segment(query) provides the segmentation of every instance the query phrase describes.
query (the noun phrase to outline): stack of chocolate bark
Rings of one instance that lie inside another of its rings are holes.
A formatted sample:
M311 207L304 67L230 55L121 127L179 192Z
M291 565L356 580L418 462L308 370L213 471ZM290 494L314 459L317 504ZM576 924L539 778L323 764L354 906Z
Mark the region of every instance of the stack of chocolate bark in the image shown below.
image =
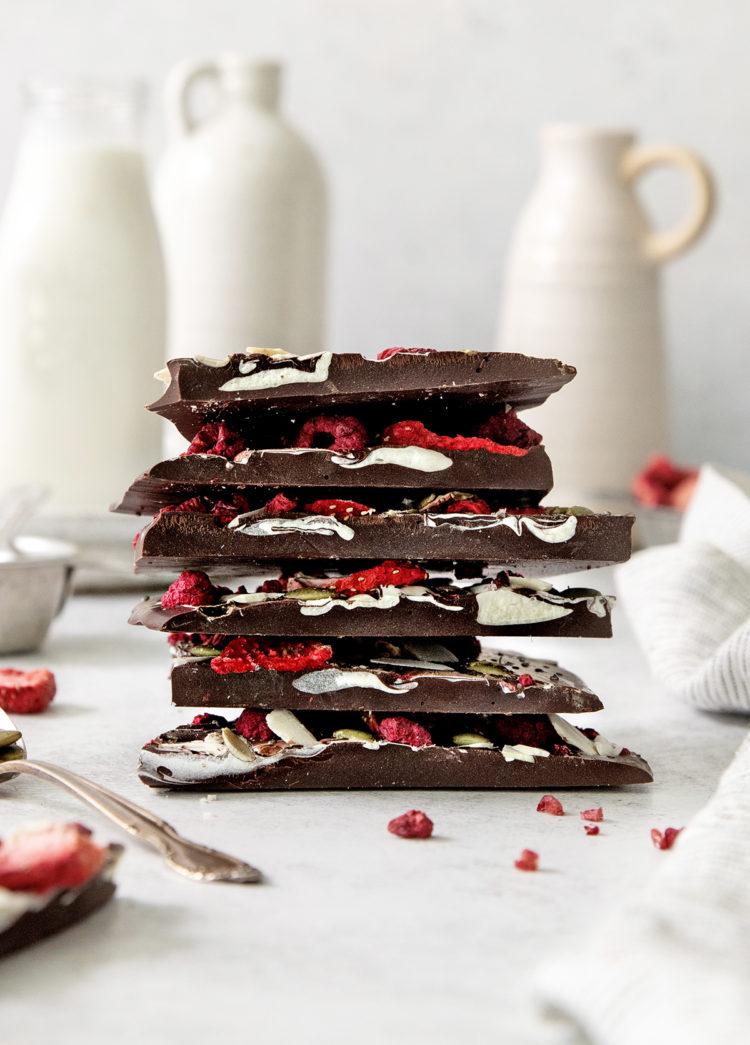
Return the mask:
M167 390L150 408L168 419L192 442L183 456L159 463L133 483L115 510L155 516L136 538L136 570L183 571L161 598L148 598L135 608L130 622L169 633L173 705L200 709L194 720L147 743L141 753L140 778L151 786L213 789L400 787L545 787L617 785L650 781L645 761L592 729L578 729L560 715L599 710L602 702L579 679L552 662L482 646L478 637L546 636L608 637L612 599L584 586L557 590L544 577L627 560L633 517L591 513L582 508L539 508L552 486L552 470L540 438L516 413L539 404L573 378L576 371L556 361L512 354L393 349L372 360L356 354L295 356L276 350L251 350L222 359L174 359L162 374Z

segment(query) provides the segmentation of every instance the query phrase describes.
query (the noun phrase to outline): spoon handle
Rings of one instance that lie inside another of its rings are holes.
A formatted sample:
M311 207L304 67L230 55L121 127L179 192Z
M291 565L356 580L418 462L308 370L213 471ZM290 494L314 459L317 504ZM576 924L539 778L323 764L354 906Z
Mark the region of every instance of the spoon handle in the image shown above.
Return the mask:
M195 880L246 883L256 883L262 879L261 872L248 864L226 854L183 838L171 825L126 799L66 769L43 762L28 760L16 760L12 766L13 773L25 773L57 783L100 812L129 833L157 850L174 870Z

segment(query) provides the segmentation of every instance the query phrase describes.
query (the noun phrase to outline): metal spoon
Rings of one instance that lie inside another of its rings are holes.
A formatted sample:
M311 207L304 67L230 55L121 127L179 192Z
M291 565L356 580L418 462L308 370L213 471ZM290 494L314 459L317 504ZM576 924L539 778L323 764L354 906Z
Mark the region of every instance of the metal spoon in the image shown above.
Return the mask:
M0 774L0 783L25 773L57 783L97 810L132 835L156 849L173 869L190 878L200 881L217 881L247 884L261 882L262 872L243 861L183 838L171 825L126 799L66 769L43 762L29 760L22 736L6 713L0 710L0 765L12 763L12 771Z

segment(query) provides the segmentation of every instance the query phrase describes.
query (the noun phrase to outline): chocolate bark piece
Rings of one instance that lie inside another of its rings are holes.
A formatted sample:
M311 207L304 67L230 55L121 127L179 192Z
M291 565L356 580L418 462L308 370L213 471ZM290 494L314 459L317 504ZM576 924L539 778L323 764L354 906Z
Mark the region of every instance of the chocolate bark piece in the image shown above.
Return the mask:
M254 571L266 572L273 563L284 573L293 572L293 564L305 561L323 563L328 559L363 561L367 559L415 558L421 562L472 562L516 569L530 576L550 575L626 561L630 553L630 532L635 518L630 515L565 515L552 512L541 515L514 515L501 511L493 515L412 513L404 512L358 516L344 521L297 511L278 519L253 513L224 526L214 516L192 512L163 512L142 530L135 547L136 572L196 569L244 576Z
M308 745L282 742L249 743L241 738L230 745L222 738L235 736L230 728L206 730L184 727L161 736L143 746L139 767L139 778L149 786L204 790L264 790L392 788L540 788L617 786L652 782L650 767L640 756L630 753L603 755L565 747L565 754L522 745L484 747L435 744L415 748L406 743L326 739L320 742L311 734Z
M335 647L333 659L320 668L293 672L262 669L241 673L219 674L211 668L211 657L180 657L171 668L172 705L181 707L212 708L266 708L270 706L296 710L387 712L397 703L402 712L481 713L526 714L555 712L574 713L601 710L601 702L578 677L559 667L556 662L538 660L521 654L483 650L470 660L442 665L412 656L386 658L371 649L372 656L346 659ZM518 683L525 676L535 679L532 684Z
M296 357L287 355L237 354L227 357L222 366L191 358L176 358L167 364L169 383L163 395L148 408L173 422L183 435L191 439L206 420L231 419L252 409L336 410L374 401L419 402L434 398L492 398L519 408L538 406L575 376L575 369L553 359L540 359L512 353L485 353L445 351L423 356L400 354L379 362L354 353L330 354Z
M152 514L165 505L178 504L195 495L229 495L238 490L262 488L272 490L327 489L347 490L372 488L392 490L394 498L403 496L410 490L428 492L438 489L458 489L503 491L508 505L536 505L552 489L552 470L544 446L533 446L522 456L498 454L485 450L437 451L416 447L382 447L358 456L341 454L322 449L257 450L243 452L244 463L237 463L215 455L193 454L159 462L133 482L113 511L135 514ZM384 454L390 459L385 463L377 463L374 456Z
M432 582L400 588L390 586L346 598L325 591L307 599L296 592L223 596L223 601L212 605L163 608L159 598L146 598L131 612L130 623L156 630L206 634L276 636L383 636L442 636L539 635L558 637L610 637L612 599L592 589L572 588L560 592L521 588L521 583L543 586L545 582L525 582L523 578L513 578L508 587L492 588L489 582L469 588Z
M107 848L104 864L100 872L81 886L54 891L48 896L35 898L41 904L24 912L0 930L0 956L11 953L60 931L81 920L101 907L111 899L116 889L112 876L115 867L123 851L122 845L111 844Z

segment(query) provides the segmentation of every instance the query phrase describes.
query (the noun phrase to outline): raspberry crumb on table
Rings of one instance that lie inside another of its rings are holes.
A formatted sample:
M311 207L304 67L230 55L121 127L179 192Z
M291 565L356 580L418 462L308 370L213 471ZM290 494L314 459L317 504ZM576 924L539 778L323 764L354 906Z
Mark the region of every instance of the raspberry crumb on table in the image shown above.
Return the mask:
M667 850L672 848L678 836L683 829L676 829L668 826L663 833L656 828L652 829L650 833L653 845L658 849L663 850Z
M580 815L581 819L586 821L601 822L603 819L603 811L602 806L581 811Z
M537 871L538 867L539 853L529 849L524 849L521 854L520 858L514 861L514 866L518 869L524 871Z
M552 795L547 794L541 798L537 806L537 812L544 813L555 816L564 816L564 810L560 801Z
M391 820L387 826L389 832L402 838L428 838L432 835L434 826L433 822L424 812L416 810L410 810L405 813Z
M592 836L600 834L600 829L598 825L594 824L590 824L586 823L588 824L584 824L584 828L587 835Z

